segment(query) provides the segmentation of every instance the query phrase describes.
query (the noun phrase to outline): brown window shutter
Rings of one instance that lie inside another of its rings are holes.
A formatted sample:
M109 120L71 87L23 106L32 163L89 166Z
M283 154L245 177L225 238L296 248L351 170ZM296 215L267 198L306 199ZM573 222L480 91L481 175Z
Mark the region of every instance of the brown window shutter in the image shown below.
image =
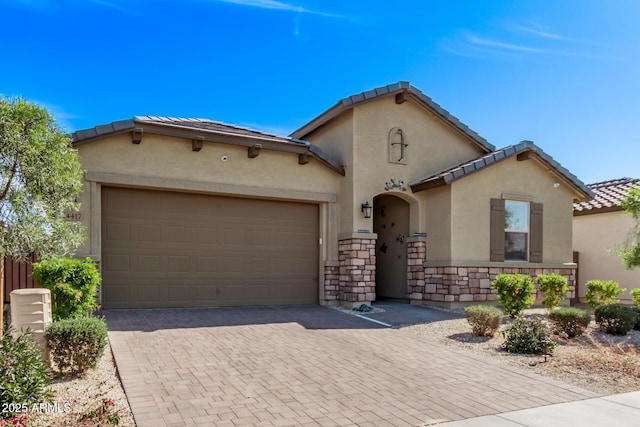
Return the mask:
M540 203L531 203L530 208L530 262L539 263L543 263L543 205Z
M495 262L500 262L504 261L505 253L505 204L503 199L491 199L490 231L490 261Z

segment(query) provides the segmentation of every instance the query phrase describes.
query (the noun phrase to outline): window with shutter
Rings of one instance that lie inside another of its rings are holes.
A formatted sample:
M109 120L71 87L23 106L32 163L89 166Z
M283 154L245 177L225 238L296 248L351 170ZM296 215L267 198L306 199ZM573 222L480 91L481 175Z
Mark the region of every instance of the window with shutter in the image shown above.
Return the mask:
M498 199L491 199L490 260L494 262L511 261L527 261L537 263L543 262L542 249L542 204L519 201Z

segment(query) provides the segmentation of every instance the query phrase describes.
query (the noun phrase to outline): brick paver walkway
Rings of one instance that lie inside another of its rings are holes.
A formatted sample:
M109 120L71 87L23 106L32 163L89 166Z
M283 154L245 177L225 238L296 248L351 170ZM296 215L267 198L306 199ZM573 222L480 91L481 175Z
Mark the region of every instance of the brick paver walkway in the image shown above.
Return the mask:
M121 378L138 427L185 426L418 426L594 397L594 393L449 347L394 329L389 329L328 308L315 307L136 310L107 311L109 337Z

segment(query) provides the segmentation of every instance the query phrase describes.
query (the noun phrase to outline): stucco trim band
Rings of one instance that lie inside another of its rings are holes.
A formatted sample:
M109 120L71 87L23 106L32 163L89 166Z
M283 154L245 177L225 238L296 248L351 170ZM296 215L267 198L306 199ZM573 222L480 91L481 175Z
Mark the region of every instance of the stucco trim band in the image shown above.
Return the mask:
M281 189L257 187L241 185L173 179L154 177L138 176L98 172L86 172L84 178L87 182L96 182L101 184L154 189L195 192L212 194L280 200L335 203L338 199L336 194Z

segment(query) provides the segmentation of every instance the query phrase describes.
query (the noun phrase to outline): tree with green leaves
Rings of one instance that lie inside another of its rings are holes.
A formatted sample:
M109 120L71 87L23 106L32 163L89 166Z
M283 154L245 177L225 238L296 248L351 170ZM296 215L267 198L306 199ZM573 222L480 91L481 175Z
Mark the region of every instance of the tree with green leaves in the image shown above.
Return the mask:
M77 152L72 147L70 137L63 132L46 110L24 100L0 98L0 335L2 330L3 298L4 259L7 255L22 259L34 251L41 258L57 255L71 254L82 241L82 233L78 224L66 220L66 213L78 211L77 198L81 190L82 171Z
M640 268L640 184L630 188L621 200L621 205L625 211L632 215L634 222L633 228L631 229L625 242L623 242L617 252L626 268L631 269Z

